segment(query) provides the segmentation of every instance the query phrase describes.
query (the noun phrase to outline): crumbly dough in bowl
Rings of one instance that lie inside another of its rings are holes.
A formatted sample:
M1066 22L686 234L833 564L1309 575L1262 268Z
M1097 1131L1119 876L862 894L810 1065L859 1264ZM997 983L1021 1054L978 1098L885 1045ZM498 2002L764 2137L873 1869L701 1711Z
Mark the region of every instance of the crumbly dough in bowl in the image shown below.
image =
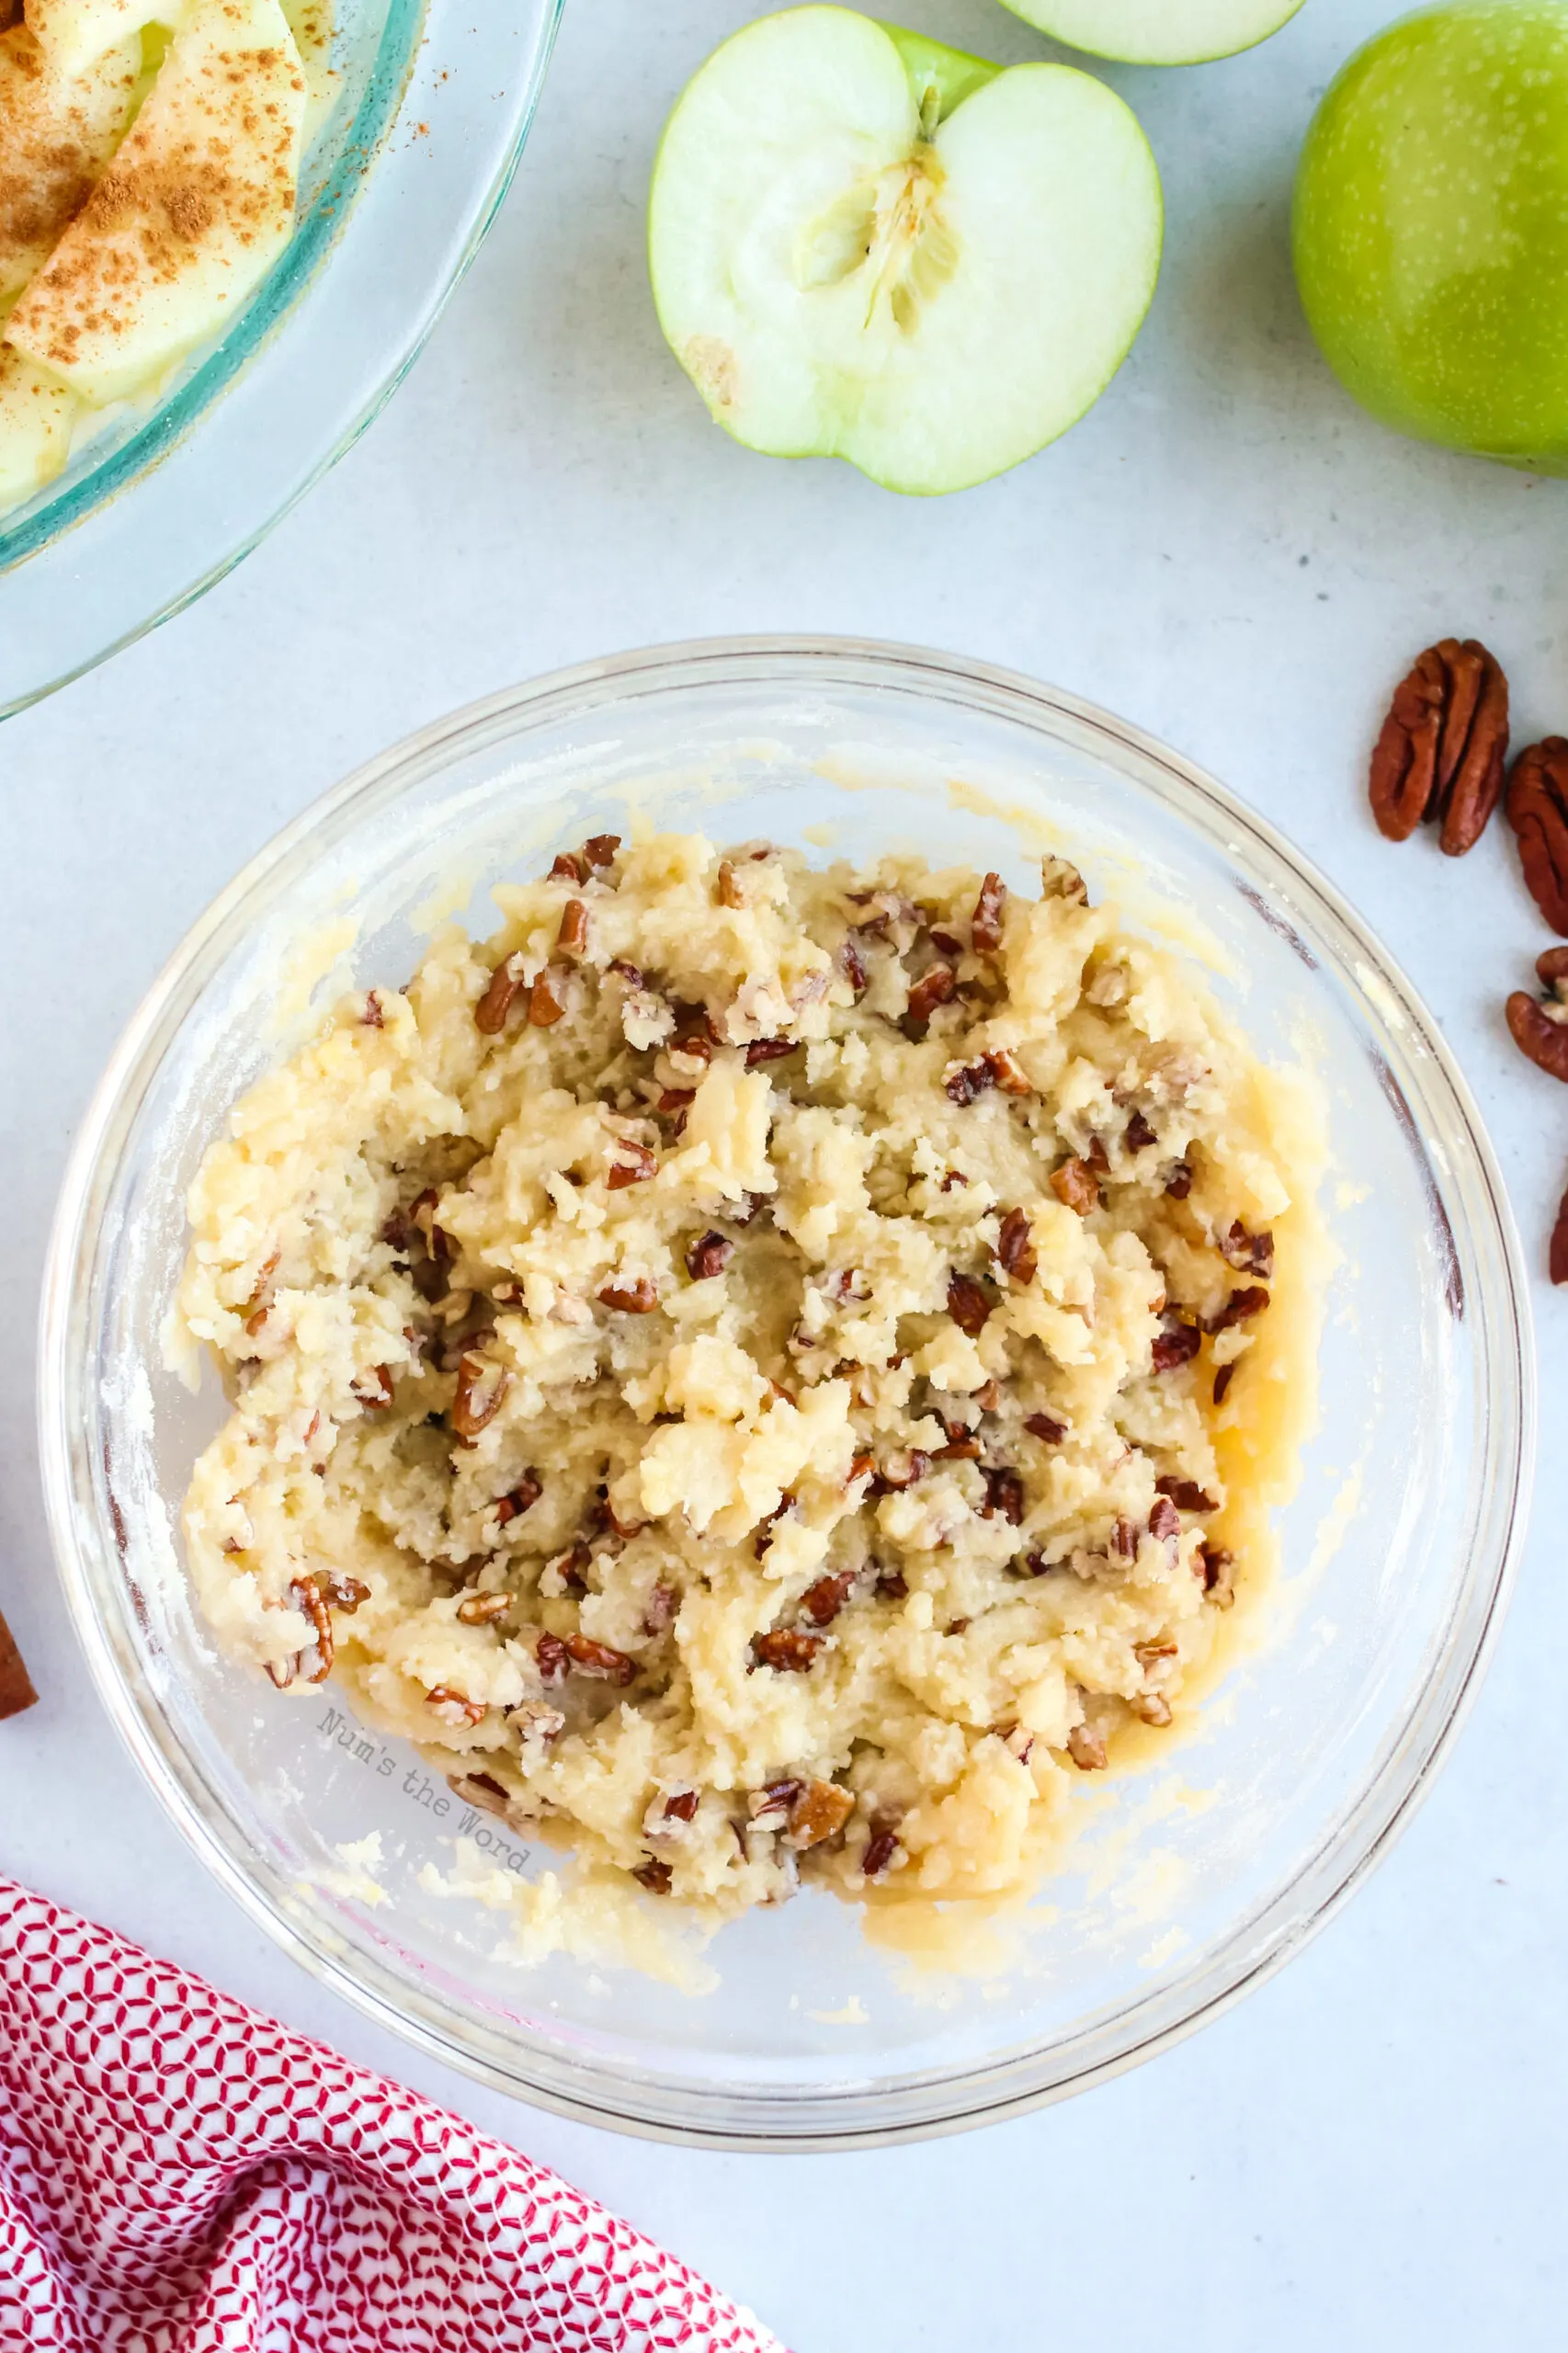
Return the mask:
M542 880L496 890L504 927L486 944L444 930L406 988L349 996L317 1040L246 1094L197 1176L178 1319L223 1365L233 1412L197 1465L184 1514L190 1574L223 1644L290 1690L334 1675L368 1722L415 1740L464 1797L574 1857L539 1907L545 1944L572 1944L574 1902L640 1951L645 1907L672 1904L705 1930L812 1880L882 1905L1012 1897L1037 1882L1069 1785L1177 1722L1267 1546L1267 1506L1288 1489L1316 1321L1310 1127L1289 1080L1259 1064L1175 954L1132 938L1062 859L1047 859L1039 899L906 856L814 871L795 852L668 835L588 843Z

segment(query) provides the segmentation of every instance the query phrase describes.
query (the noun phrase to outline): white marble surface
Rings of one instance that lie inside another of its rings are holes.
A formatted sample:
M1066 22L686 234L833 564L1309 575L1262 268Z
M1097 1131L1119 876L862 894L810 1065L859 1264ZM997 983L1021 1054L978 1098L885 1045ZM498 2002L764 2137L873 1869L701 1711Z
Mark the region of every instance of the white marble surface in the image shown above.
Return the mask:
M1383 7L1322 0L1252 56L1187 74L1115 73L1153 136L1168 192L1167 262L1151 321L1129 364L1088 421L1025 469L946 503L901 503L842 467L764 461L713 429L661 345L642 271L642 191L660 122L683 77L750 8L730 0L574 0L528 156L491 243L407 384L359 448L230 582L154 637L1 732L5 1175L0 1599L32 1664L43 1704L0 1732L0 1868L97 1915L353 2054L417 2084L619 2207L768 2318L798 2353L1139 2341L1178 2353L1317 2353L1326 2342L1463 2348L1560 2326L1568 2075L1568 1779L1563 1761L1568 1294L1539 1290L1546 1430L1532 1543L1491 1678L1430 1802L1349 1910L1275 1982L1177 2052L1074 2103L963 2138L879 2154L771 2160L681 2154L574 2127L487 2095L381 2036L261 1941L176 1839L97 1711L58 1601L36 1484L29 1340L51 1198L80 1108L133 1001L187 923L253 847L350 765L449 706L530 672L646 640L745 630L847 631L924 641L1025 668L1118 710L1206 763L1279 823L1359 905L1435 1005L1485 1109L1536 1266L1568 1166L1568 1099L1507 1043L1500 1006L1545 940L1500 829L1462 866L1380 843L1365 813L1359 778L1382 700L1413 652L1445 631L1483 635L1511 672L1519 738L1568 728L1568 488L1400 444L1355 412L1315 358L1292 297L1285 239L1290 168L1316 92ZM908 0L922 25L992 56L1038 54L1033 35L986 0Z

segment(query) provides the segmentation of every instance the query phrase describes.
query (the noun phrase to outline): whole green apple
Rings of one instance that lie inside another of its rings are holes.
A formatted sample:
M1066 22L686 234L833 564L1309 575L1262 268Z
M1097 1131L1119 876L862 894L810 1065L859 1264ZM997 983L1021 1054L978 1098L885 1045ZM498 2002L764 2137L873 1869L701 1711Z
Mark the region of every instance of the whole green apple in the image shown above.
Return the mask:
M1416 437L1542 472L1568 473L1568 7L1541 0L1470 0L1470 4L1429 8L1389 27L1348 61L1326 93L1308 132L1294 188L1293 243L1296 275L1307 318L1327 359L1347 389L1381 421Z

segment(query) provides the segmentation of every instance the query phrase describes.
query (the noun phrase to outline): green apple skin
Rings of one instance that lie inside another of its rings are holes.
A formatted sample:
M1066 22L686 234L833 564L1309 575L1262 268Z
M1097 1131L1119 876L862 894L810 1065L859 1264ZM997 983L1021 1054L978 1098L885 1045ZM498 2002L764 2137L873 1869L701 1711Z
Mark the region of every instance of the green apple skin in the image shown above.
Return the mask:
M1113 62L1164 66L1187 65L1219 61L1258 45L1282 28L1300 9L1303 0L1003 0L1003 4L1027 23L1073 49Z
M1292 233L1296 278L1311 329L1340 381L1376 418L1404 434L1540 473L1568 474L1568 8L1540 0L1472 0L1471 4L1426 9L1387 28L1348 61L1327 92L1310 128L1296 177Z

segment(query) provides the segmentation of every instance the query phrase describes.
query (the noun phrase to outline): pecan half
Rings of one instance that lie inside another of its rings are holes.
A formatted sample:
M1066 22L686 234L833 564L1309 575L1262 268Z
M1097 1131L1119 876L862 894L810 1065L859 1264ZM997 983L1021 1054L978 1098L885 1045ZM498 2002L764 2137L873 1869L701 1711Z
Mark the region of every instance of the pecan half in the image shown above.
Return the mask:
M315 1581L324 1597L330 1607L344 1614L352 1615L370 1596L370 1588L359 1580L337 1571L330 1571L317 1576Z
M521 955L512 954L497 964L484 991L477 1002L474 1012L474 1023L483 1034L498 1035L505 1028L516 999L525 986Z
M1423 652L1396 691L1372 755L1368 785L1372 810L1381 831L1390 839L1404 840L1420 822L1440 822L1439 847L1449 855L1463 855L1479 839L1501 794L1508 736L1508 688L1502 668L1479 642L1447 639Z
M660 1581L651 1588L644 1608L642 1629L650 1637L656 1637L665 1632L673 1622L679 1606L680 1595L676 1588Z
M663 1818L688 1824L695 1817L699 1809L700 1793L696 1788L676 1792L666 1799L663 1808Z
M633 1681L637 1670L635 1660L621 1652L579 1632L564 1638L564 1648L573 1666L582 1675L624 1686Z
M854 1808L853 1794L834 1782L812 1779L802 1787L790 1806L789 1819L789 1843L800 1851L820 1845L843 1828Z
M574 854L562 852L556 855L546 879L568 881L577 885L585 880L585 864Z
M634 1184L650 1180L657 1172L657 1157L651 1149L631 1140L621 1138L614 1142L614 1154L608 1171L606 1180L608 1189L623 1189Z
M1204 1540L1199 1546L1195 1565L1203 1582L1206 1597L1219 1607L1230 1608L1233 1602L1233 1556L1230 1551Z
M1011 1051L1004 1047L987 1050L983 1060L991 1072L994 1083L1000 1091L1017 1096L1028 1095L1033 1092L1031 1082Z
M1272 1275L1275 1253L1272 1232L1251 1233L1239 1220L1233 1222L1219 1245L1221 1256L1233 1270L1254 1275L1267 1280Z
M970 1336L978 1336L992 1312L992 1303L980 1283L969 1276L956 1270L949 1274L947 1295L948 1311L953 1321Z
M588 915L586 904L583 900L574 898L568 902L563 911L557 937L556 951L562 958L574 961L580 961L586 950L588 933Z
M630 1313L642 1314L652 1312L657 1306L657 1292L654 1283L647 1277L640 1277L630 1284L620 1283L606 1285L597 1293L598 1302L612 1310Z
M905 1028L923 1033L937 1007L950 1001L956 990L956 975L950 964L938 961L932 964L910 989L905 1014Z
M559 1594L562 1589L579 1597L587 1593L586 1573L592 1563L592 1552L586 1541L579 1540L547 1561L540 1583L540 1592L546 1594Z
M985 1483L985 1499L981 1508L981 1517L987 1519L999 1517L1014 1527L1021 1524L1025 1509L1025 1491L1023 1480L1017 1471L1006 1466L984 1466L983 1473Z
M524 1514L539 1500L543 1491L542 1482L537 1472L530 1468L514 1489L498 1498L494 1506L498 1524L505 1525L512 1519Z
M1196 1481L1175 1476L1160 1477L1155 1481L1156 1492L1179 1509L1197 1514L1211 1513L1218 1509L1218 1503L1207 1494Z
M971 943L976 953L991 954L999 947L1002 936L1003 915L1006 896L1006 887L996 872L988 872L983 879L971 918Z
M1066 1425L1055 1417L1043 1412L1038 1412L1025 1417L1024 1428L1045 1443L1059 1444L1066 1434Z
M591 869L607 866L612 862L619 849L621 837L611 833L589 837L584 844L582 856Z
M1150 1535L1158 1541L1166 1542L1178 1537L1180 1532L1179 1514L1174 1501L1163 1495L1158 1496L1151 1511L1148 1526Z
M1072 1157L1051 1174L1050 1180L1052 1189L1062 1203L1082 1217L1090 1214L1100 1203L1099 1187L1092 1167L1083 1158Z
M777 1629L756 1635L753 1643L754 1664L763 1665L778 1672L802 1673L810 1670L824 1645L824 1638L789 1629Z
M881 1494L904 1491L925 1478L929 1472L932 1458L927 1451L914 1448L893 1449L885 1457L876 1475L874 1492Z
M1068 1753L1076 1768L1085 1771L1105 1769L1109 1762L1104 1739L1088 1726L1081 1723L1073 1727L1068 1735Z
M1526 884L1547 923L1561 934L1568 935L1568 741L1553 736L1523 749L1515 763L1507 789L1506 814L1517 839Z
M900 1841L892 1830L886 1827L873 1831L860 1858L860 1868L865 1879L877 1879L885 1875L900 1847Z
M1170 1322L1155 1336L1152 1348L1152 1369L1156 1375L1174 1369L1196 1357L1201 1344L1201 1335L1196 1325L1179 1322Z
M540 1028L552 1026L563 1017L566 1005L558 993L550 972L546 970L540 972L533 983L530 993L528 1015L528 1025Z
M690 1244L686 1254L686 1263L688 1274L694 1282L712 1279L722 1273L734 1247L733 1243L713 1230L709 1230Z
M1546 950L1537 961L1537 973L1545 993L1540 1000L1520 990L1510 994L1505 1009L1510 1031L1518 1049L1536 1065L1559 1079L1568 1080L1568 949Z
M853 1571L845 1570L824 1575L813 1583L801 1596L801 1609L815 1627L825 1627L837 1616L846 1601L853 1581Z
M476 1725L483 1721L487 1711L485 1702L472 1699L449 1687L439 1685L426 1691L426 1703L442 1722L453 1727Z
M461 1440L475 1439L494 1417L510 1385L510 1372L478 1354L465 1353L460 1359L451 1416L452 1428Z
M324 1682L330 1675L335 1657L335 1646L329 1613L315 1578L309 1574L292 1583L290 1589L291 1603L312 1622L319 1663L307 1679L313 1684Z
M17 1645L4 1619L0 1615L0 1720L18 1714L36 1703L37 1696Z
M767 1830L778 1830L787 1823L804 1786L799 1778L785 1777L747 1793L747 1820L756 1826Z
M778 1037L752 1040L745 1049L745 1067L749 1070L768 1063L787 1057L799 1050L802 1041L799 1040Z
M986 1057L971 1065L955 1067L947 1074L943 1081L944 1090L950 1101L961 1108L972 1103L980 1095L995 1084L995 1075L990 1065L990 1058Z
M1205 1328L1210 1334L1219 1334L1267 1310L1270 1303L1270 1292L1263 1285L1252 1285L1233 1291L1223 1308L1207 1321Z
M508 1801L506 1790L493 1776L481 1770L470 1774L448 1776L448 1785L465 1803L495 1815L505 1815Z
M1549 1277L1553 1285L1568 1284L1568 1192L1566 1190L1559 1206L1551 1238L1549 1255Z
M1014 1208L1006 1214L999 1232L997 1254L1004 1269L1016 1281L1024 1287L1032 1282L1038 1270L1038 1254L1033 1245L1030 1224L1027 1215L1021 1209Z
M512 1604L510 1596L503 1591L470 1594L458 1604L456 1615L460 1622L472 1626L495 1623L509 1613Z

